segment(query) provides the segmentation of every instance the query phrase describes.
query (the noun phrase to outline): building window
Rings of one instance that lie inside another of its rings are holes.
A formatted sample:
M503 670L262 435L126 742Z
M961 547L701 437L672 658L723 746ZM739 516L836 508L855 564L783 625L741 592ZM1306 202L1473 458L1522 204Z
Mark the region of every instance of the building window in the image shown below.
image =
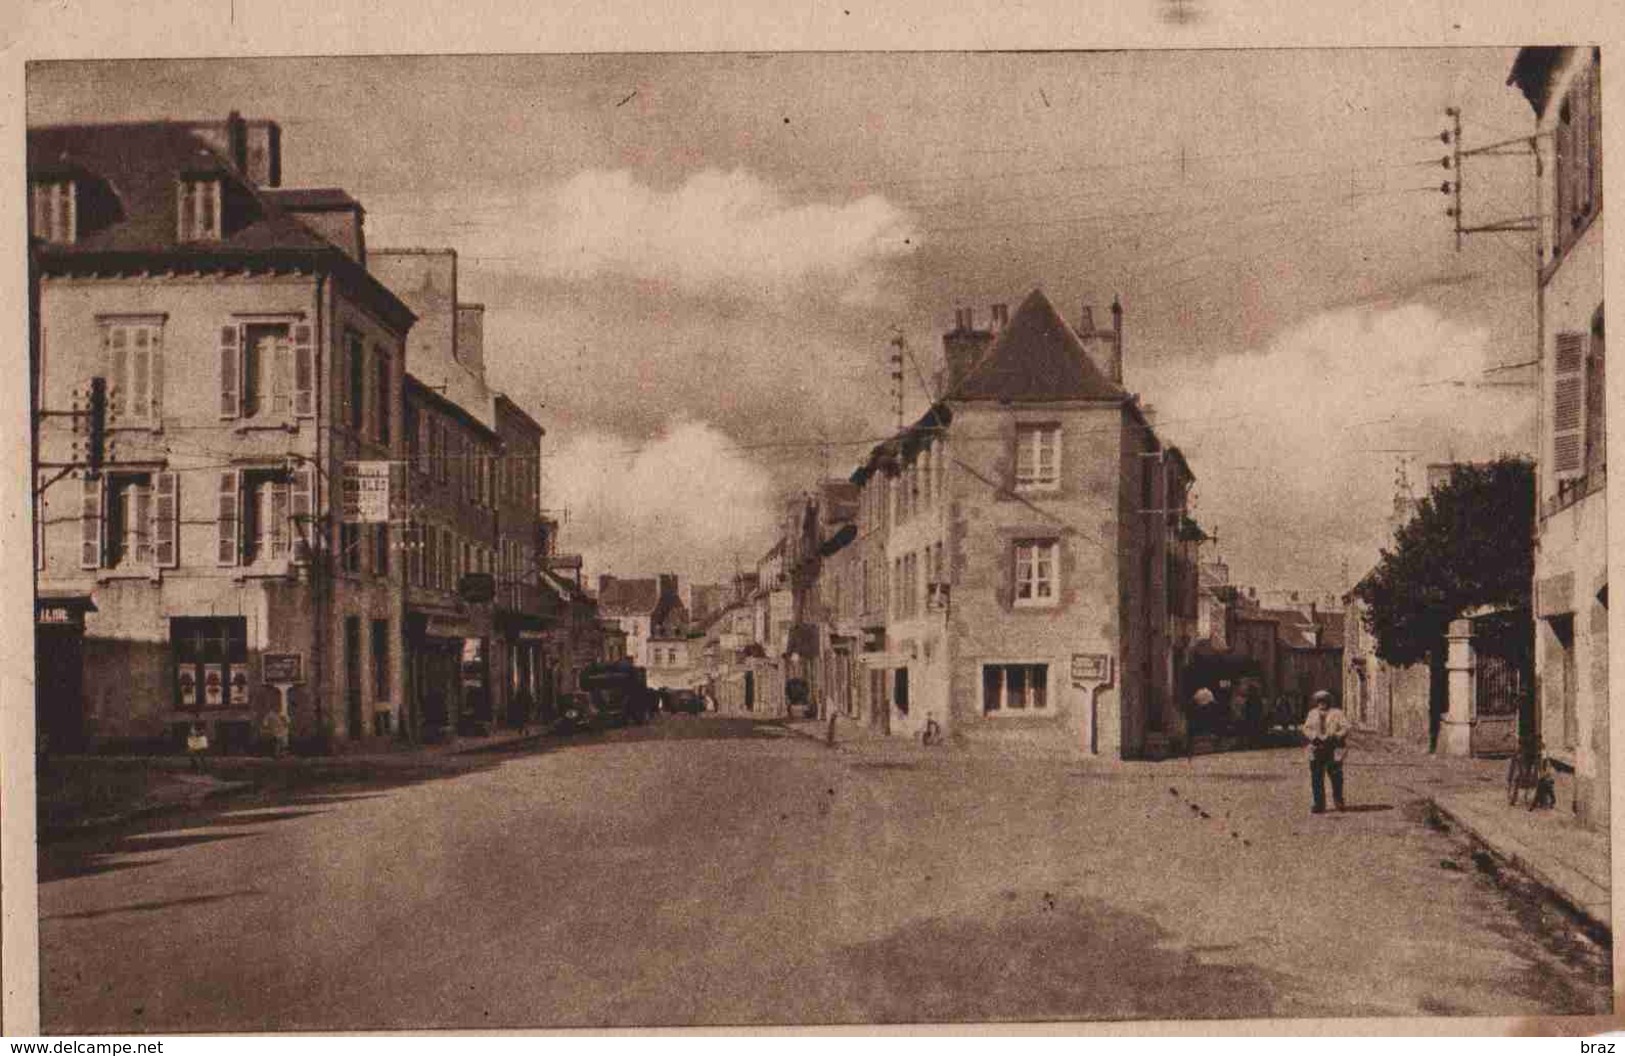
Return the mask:
M1606 471L1606 438L1605 419L1606 409L1604 321L1603 310L1600 306L1593 315L1586 368L1585 454L1587 475L1593 477Z
M351 430L359 435L363 430L365 415L365 348L361 336L352 332L346 336L346 420Z
M387 703L391 697L390 688L389 621L381 619L371 620L370 630L371 636L371 654L373 678L373 700L378 703Z
M404 425L406 436L408 458L412 466L419 472L424 472L425 468L421 443L420 422L420 412L416 406L407 406L404 410Z
M1015 714L1047 711L1047 664L985 664L983 668L983 708L985 714Z
M350 574L360 574L362 561L361 525L352 523L341 523L340 528L340 567L343 572Z
M1561 254L1601 206L1601 180L1600 71L1593 51L1585 64L1574 76L1558 110L1558 119L1553 130L1555 157L1555 194L1553 224L1554 256Z
M176 667L175 680L177 709L190 711L209 708L248 707L248 681L247 618L238 617L174 617L170 619L170 640Z
M285 559L290 553L290 483L286 470L244 470L241 475L241 504L242 514L241 545L242 563L249 566Z
M149 566L153 563L152 528L152 480L150 474L117 474L108 476L107 489L106 568L135 565Z
M283 420L291 415L303 417L314 415L315 364L311 325L307 323L268 323L249 322L221 327L219 342L220 417L249 419L267 417Z
M381 577L388 577L390 565L390 526L386 524L372 524L373 562L372 569L374 574Z
M374 348L374 367L375 371L374 392L375 437L380 444L387 445L391 442L391 412L392 375L390 358L387 349L380 346Z
M1042 491L1059 489L1060 484L1060 428L1054 425L1018 425L1016 431L1016 490Z
M185 179L178 186L178 240L183 242L217 240L221 237L222 223L221 210L222 206L220 181L216 179Z
M114 425L154 425L161 418L163 375L161 340L163 325L161 319L133 320L103 320L102 325L102 344L106 371L109 378L109 418Z
M76 184L72 181L42 181L32 184L32 234L48 242L65 244L76 242L77 216Z
M1030 540L1017 542L1014 549L1015 604L1019 606L1050 606L1056 603L1058 596L1058 543L1054 541Z

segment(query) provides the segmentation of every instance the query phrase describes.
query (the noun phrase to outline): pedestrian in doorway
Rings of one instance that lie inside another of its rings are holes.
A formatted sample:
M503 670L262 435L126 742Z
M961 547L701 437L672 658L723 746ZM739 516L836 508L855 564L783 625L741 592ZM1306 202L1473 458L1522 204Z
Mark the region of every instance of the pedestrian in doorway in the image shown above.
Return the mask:
M208 749L208 737L203 723L192 723L186 741L186 746L192 770L202 774L205 770L205 756Z
M1335 703L1330 692L1321 689L1312 695L1310 708L1304 720L1303 731L1308 741L1310 771L1313 801L1311 812L1317 814L1325 812L1325 780L1329 776L1331 781L1333 804L1337 811L1345 809L1344 796L1343 762L1349 728L1345 713Z
M1210 713L1215 702L1215 696L1205 685L1197 689L1192 697L1187 722L1186 736L1187 758L1194 758L1195 742L1199 733L1206 731Z

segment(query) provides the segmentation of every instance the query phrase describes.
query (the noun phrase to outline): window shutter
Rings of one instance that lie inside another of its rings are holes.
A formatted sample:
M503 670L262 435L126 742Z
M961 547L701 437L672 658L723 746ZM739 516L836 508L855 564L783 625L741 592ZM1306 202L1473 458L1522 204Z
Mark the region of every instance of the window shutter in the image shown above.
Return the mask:
M294 325L292 332L294 364L294 414L305 418L314 415L315 366L314 357L313 328L308 322Z
M234 470L221 472L218 483L217 558L219 565L230 566L238 564L239 556L238 522L239 518L239 474Z
M290 526L289 521L289 483L282 481L278 481L270 485L270 511L271 557L276 558L286 557L289 551Z
M123 418L134 410L129 401L128 331L123 327L112 327L109 331L109 417L116 420Z
M1552 439L1552 469L1555 480L1577 479L1584 472L1585 394L1585 360L1583 335L1577 332L1561 332L1556 337L1553 392Z
M151 564L154 558L153 508L151 487L147 485L132 485L129 492L133 501L127 516L129 528L135 539L133 558L137 564Z
M102 563L103 529L102 503L103 499L102 481L87 475L82 480L81 528L82 532L81 567L89 569L100 568Z
M152 537L154 541L155 562L160 567L176 567L178 562L178 477L174 472L159 472L154 475L154 495Z
M161 422L162 414L163 368L162 333L160 329L154 328L149 331L150 335L149 347L150 365L149 388L149 413L155 427Z
M241 391L239 368L241 360L240 331L235 324L221 327L219 338L220 414L221 418L236 418L241 413L240 404Z
M294 369L292 351L288 336L284 334L276 338L273 345L271 408L273 415L286 416L291 412L291 390L294 382L293 373Z
M130 382L129 397L126 404L129 416L136 419L146 419L150 412L150 347L149 343L150 331L147 327L135 327L129 332Z

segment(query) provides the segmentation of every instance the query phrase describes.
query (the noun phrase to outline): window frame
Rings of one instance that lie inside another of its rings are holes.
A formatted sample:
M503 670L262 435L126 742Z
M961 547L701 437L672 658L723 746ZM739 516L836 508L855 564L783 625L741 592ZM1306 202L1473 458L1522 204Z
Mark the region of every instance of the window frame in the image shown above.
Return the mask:
M1021 493L1053 493L1061 490L1062 444L1062 428L1059 422L1018 422L1015 426L1013 469L1014 490ZM1051 464L1048 475L1043 475L1043 455L1049 454ZM1030 476L1023 478L1023 459L1030 459ZM1031 438L1032 444L1026 443L1026 438Z
M224 182L220 176L184 176L177 181L177 241L184 243L220 241L223 236L223 216ZM204 198L210 200L206 226L200 227L199 222L202 218L200 204Z
M1059 537L1030 537L1012 540L1010 545L1011 563L1012 606L1018 608L1052 608L1059 605L1061 590L1061 550ZM1022 598L1024 548L1033 552L1030 561L1032 590L1030 597ZM1040 575L1040 562L1047 559L1049 567L1047 577ZM1047 597L1040 597L1040 587L1047 583L1051 591Z
M986 718L1006 718L1056 715L1057 711L1053 704L1053 686L1049 670L1054 665L1047 661L1019 660L990 660L981 662L981 714ZM1019 706L1010 706L1008 702L1010 681L1009 674L1012 670L1021 670L1024 676L1023 689L1024 702ZM999 696L997 702L990 702L988 695L990 671L999 671ZM1033 689L1041 685L1042 689L1035 693Z
M108 429L160 429L163 413L164 366L163 339L167 313L101 314L95 317L101 335L102 369L108 380ZM144 398L134 405L127 397L139 385ZM141 337L145 338L145 362L138 367L137 353L141 346Z
M78 182L71 179L39 179L30 182L30 227L33 234L47 243L63 245L77 242L77 208Z

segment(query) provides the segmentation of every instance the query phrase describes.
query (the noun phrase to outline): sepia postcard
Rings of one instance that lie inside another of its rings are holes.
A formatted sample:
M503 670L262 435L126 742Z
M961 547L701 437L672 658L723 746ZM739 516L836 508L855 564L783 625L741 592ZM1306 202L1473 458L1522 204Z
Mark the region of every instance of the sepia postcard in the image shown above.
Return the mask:
M15 335L22 333L6 573L31 582L32 634L16 633L23 698L8 697L6 1032L50 1035L858 1028L1470 1033L1599 1031L1614 1023L1603 182L1606 39L1594 25L1254 40L1216 0L1158 0L1111 23L1122 38L1003 36L860 40L840 25L879 16L833 5L828 34L754 50L713 28L624 44L478 35L386 47L349 37L152 50L56 45L28 54L10 152L17 190ZM227 26L270 16L239 0L208 11Z

